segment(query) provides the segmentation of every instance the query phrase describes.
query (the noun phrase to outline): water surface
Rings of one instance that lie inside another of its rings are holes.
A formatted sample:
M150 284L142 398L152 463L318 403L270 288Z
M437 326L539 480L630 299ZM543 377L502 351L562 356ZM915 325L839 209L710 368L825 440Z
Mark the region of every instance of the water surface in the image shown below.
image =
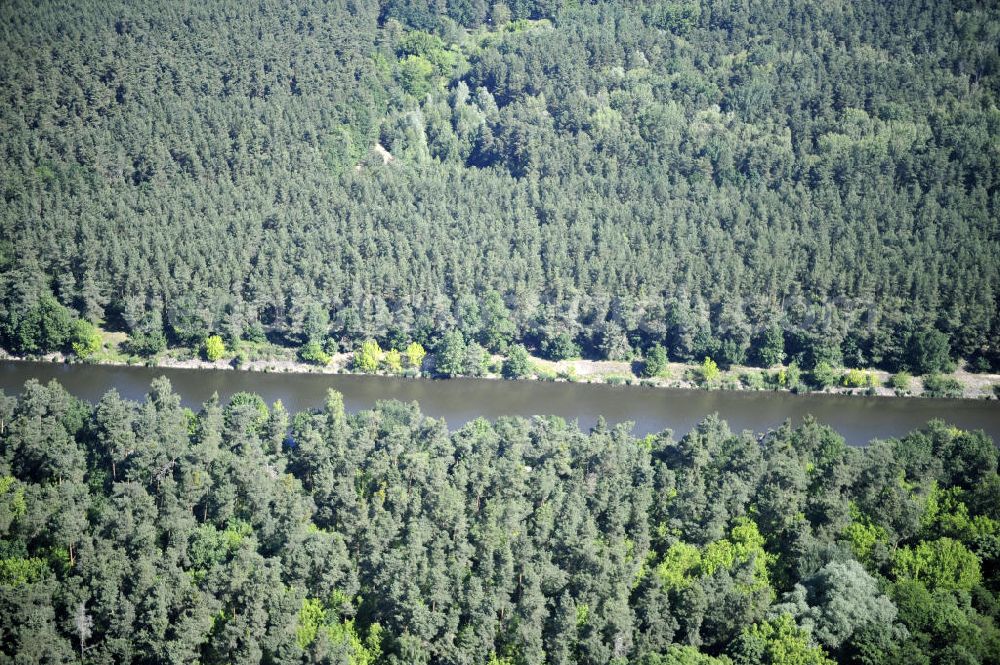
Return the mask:
M445 419L453 429L481 415L491 419L504 415L557 415L590 429L602 414L610 424L631 421L638 436L670 428L678 436L686 433L708 414L717 413L736 431L746 429L761 433L780 426L787 418L798 424L807 414L835 428L852 445L864 445L874 438L898 437L936 417L965 429L981 429L1000 442L1000 405L999 401L850 396L821 394L796 395L773 392L712 391L541 382L464 379L434 380L366 376L249 372L241 371L78 365L12 361L0 361L0 388L8 394L18 394L26 380L33 378L46 382L54 378L75 396L94 402L113 387L127 399L142 400L154 378L166 375L186 405L196 409L215 392L224 400L239 390L258 393L269 403L280 399L290 412L322 406L327 388L342 392L346 408L352 412L373 407L378 400L418 401L424 414Z

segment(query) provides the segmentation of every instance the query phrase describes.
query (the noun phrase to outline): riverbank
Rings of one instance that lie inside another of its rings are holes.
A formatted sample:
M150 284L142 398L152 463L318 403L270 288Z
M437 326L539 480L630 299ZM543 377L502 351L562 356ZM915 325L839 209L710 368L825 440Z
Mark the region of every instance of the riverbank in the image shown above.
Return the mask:
M766 369L738 365L715 371L706 379L705 365L669 362L656 377L641 376L642 364L637 362L578 359L553 361L529 355L529 374L520 378L527 380L591 384L630 385L658 388L760 392L782 392L901 397L947 397L984 400L1000 398L1000 374L972 373L962 368L952 373L932 377L900 377L881 370L851 370L847 368L830 368L834 383L822 389L810 385L793 366L776 366ZM294 349L267 343L242 344L238 353L229 353L215 361L205 360L190 349L172 348L148 359L120 353L118 335L105 333L102 350L86 361L60 352L30 357L15 356L0 348L0 360L33 361L119 366L136 366L157 368L229 370L278 374L373 375L436 379L434 354L427 355L419 369L409 368L398 371L361 372L354 369L354 353L331 354L325 366L299 360ZM493 354L485 365L483 373L473 378L500 380L505 357Z

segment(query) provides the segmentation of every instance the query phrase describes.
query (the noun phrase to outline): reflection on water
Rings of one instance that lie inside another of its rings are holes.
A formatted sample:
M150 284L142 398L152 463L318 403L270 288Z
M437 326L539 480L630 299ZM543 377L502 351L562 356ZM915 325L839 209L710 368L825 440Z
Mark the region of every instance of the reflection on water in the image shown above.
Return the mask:
M492 419L504 415L550 414L577 421L584 430L594 425L600 415L612 424L631 420L638 435L670 429L679 437L707 415L716 412L735 430L749 429L759 433L780 426L787 418L796 423L808 414L833 427L852 445L862 445L876 438L902 435L936 417L966 429L981 429L1000 442L1000 401L914 399L764 392L699 391L601 385L465 379L433 380L341 375L269 374L239 371L102 366L0 361L0 388L8 394L17 394L26 380L35 378L45 383L54 378L75 395L93 402L112 387L127 398L141 401L154 377L167 376L186 405L196 409L215 392L224 400L237 391L257 392L269 403L280 399L290 412L322 406L326 389L333 388L341 392L349 412L372 407L380 400L418 401L424 414L445 419L453 429L479 416Z

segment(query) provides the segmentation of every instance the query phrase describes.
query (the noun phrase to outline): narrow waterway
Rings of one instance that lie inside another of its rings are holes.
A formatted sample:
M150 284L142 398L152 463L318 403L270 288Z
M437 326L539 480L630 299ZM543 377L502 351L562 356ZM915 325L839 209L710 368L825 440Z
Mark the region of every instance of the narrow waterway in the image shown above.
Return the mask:
M380 400L418 401L424 414L445 419L452 429L480 416L492 419L504 415L555 414L589 429L601 415L612 424L631 420L638 435L669 429L682 436L707 415L718 412L734 430L749 429L759 433L780 426L787 418L796 423L808 414L833 427L852 445L866 445L871 439L902 435L936 417L965 429L981 429L1000 442L1000 401L843 396L819 394L797 395L773 392L707 391L562 383L465 379L435 380L342 375L280 374L217 370L75 365L0 360L0 388L8 394L19 394L24 382L33 378L46 383L54 378L75 396L94 402L113 387L127 399L142 400L154 378L166 375L185 404L196 409L215 392L224 400L236 392L247 391L261 395L268 403L280 399L290 412L321 406L328 388L342 392L347 409L353 412L372 407Z

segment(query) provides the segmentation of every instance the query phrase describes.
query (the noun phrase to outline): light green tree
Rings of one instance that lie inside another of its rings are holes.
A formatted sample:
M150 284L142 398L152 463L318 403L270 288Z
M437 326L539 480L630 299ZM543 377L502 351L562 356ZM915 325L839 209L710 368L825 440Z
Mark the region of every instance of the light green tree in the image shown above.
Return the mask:
M214 362L222 358L226 351L225 345L222 339L219 335L213 335L206 338L204 344L204 355L207 360L211 362Z
M711 575L720 569L732 570L736 565L749 564L752 571L752 580L744 586L746 591L757 591L768 588L770 584L768 565L774 562L774 556L767 553L764 547L765 542L755 522L745 517L735 519L728 538L712 542L704 550L701 557L700 570L703 575Z
M347 661L353 665L373 665L381 656L382 628L377 622L369 627L367 636L363 639L356 628L354 619L340 620L337 608L327 609L319 599L305 598L297 617L295 633L296 641L301 648L306 649L323 633L328 645L344 648L347 652Z
M863 563L867 563L871 561L872 554L877 546L888 542L888 535L884 527L872 524L868 518L862 514L855 503L852 500L849 504L849 511L852 521L844 529L843 536L847 539L856 558Z
M84 320L76 320L73 324L71 335L71 347L75 355L82 359L90 356L100 351L102 344L101 336L96 327Z
M296 629L296 636L298 645L303 649L310 645L315 639L320 628L325 621L326 613L320 600L316 599L305 598L298 615L298 619Z
M432 63L422 56L418 55L408 55L398 63L398 79L402 87L411 95L418 98L425 96L432 89L435 69Z
M354 368L365 373L373 373L377 371L382 358L383 353L377 341L373 340L368 340L363 343L361 348L355 352L354 361Z
M716 362L709 357L705 357L703 362L699 369L700 378L704 384L711 384L718 378L720 371Z
M841 378L842 385L853 388L858 388L867 386L872 384L873 379L871 373L855 368L845 373Z
M791 615L786 612L775 619L755 624L744 631L735 641L730 651L734 664L739 665L834 665L834 661L827 657L821 647L812 645L805 630L797 627Z
M665 589L670 590L677 590L684 589L690 586L697 575L701 562L701 554L697 547L681 541L677 541L670 546L664 555L662 561L656 566L656 575Z
M420 369L426 356L426 352L423 346L419 343L414 341L409 344L404 352L408 367L415 369Z
M386 370L392 373L399 373L402 369L402 355L397 349L390 349L384 354L383 362Z
M490 13L490 19L494 30L504 28L511 20L511 12L506 3L501 2L497 2L492 5Z
M979 558L959 541L946 537L931 541L922 541L914 547L904 547L897 550L893 558L892 573L899 579L911 579L923 582L929 589L939 588L951 590L970 590L982 580L981 568Z

